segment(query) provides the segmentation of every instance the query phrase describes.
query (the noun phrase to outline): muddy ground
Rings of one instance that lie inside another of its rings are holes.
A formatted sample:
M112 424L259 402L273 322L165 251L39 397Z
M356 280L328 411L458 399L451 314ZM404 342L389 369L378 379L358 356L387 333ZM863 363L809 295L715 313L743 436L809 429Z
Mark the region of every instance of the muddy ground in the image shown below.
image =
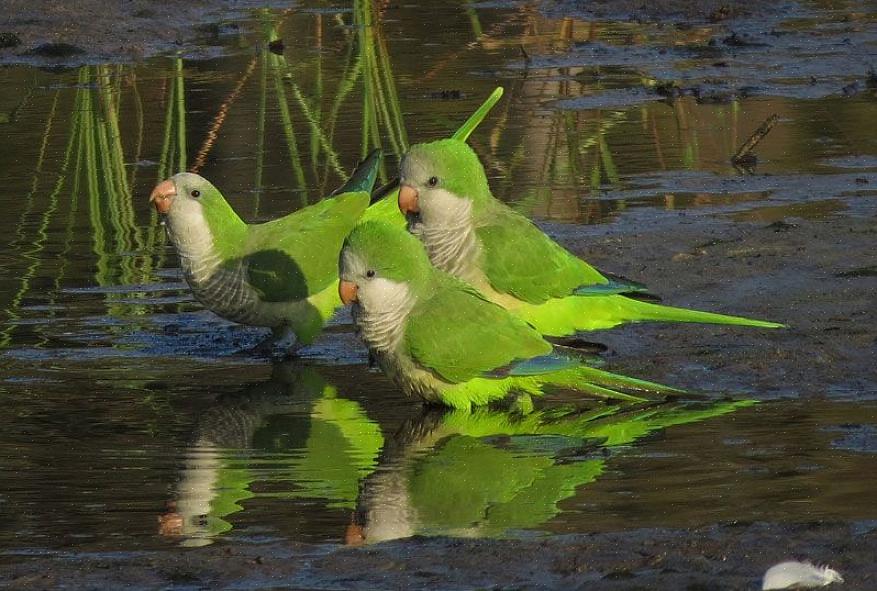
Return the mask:
M795 216L742 222L694 211L665 212L657 222L648 210L627 215L618 223L591 228L583 237L549 226L567 246L597 266L644 282L670 303L787 322L790 328L782 331L749 331L707 326L635 327L601 335L601 341L609 345L608 357L624 354L627 373L696 390L708 382L714 393L749 393L763 399L790 397L860 400L877 398L877 224L874 189L877 173L868 171L849 178L850 190L862 192L855 211L806 220ZM11 589L179 588L462 589L757 589L762 572L776 562L792 558L826 560L846 578L842 589L877 589L877 525L837 523L781 524L731 523L694 530L645 530L516 541L412 538L361 549L329 548L290 543L238 544L228 541L208 548L135 553L7 555L0 559L0 587ZM10 46L0 50L0 60L52 66L107 60L133 60L164 51L205 52L204 40L221 32L220 24L252 4L232 1L127 2L4 0L0 31ZM676 3L667 4L675 18L732 21L740 10L752 19L750 3L704 8L698 15L686 16ZM657 9L630 8L630 18L658 18ZM552 17L576 3L550 2ZM70 48L52 49L44 44L69 44ZM604 3L594 3L595 15L606 8Z
M616 533L562 537L541 541L501 541L442 538L414 538L363 549L342 549L331 551L300 544L273 544L237 546L226 544L188 552L86 555L31 558L26 562L7 569L0 577L5 589L236 589L559 589L599 591L662 589L705 591L760 589L760 574L770 565L796 555L833 554L844 557L831 565L844 574L843 590L873 589L877 584L872 564L877 547L877 531L853 531L847 524L807 524L783 527L774 525L737 523L694 530L638 530Z
M170 0L158 2L147 0L82 0L75 2L56 0L4 0L0 14L0 63L19 63L50 67L60 67L94 63L135 61L155 55L176 52L191 57L206 57L219 53L219 37L236 32L240 19L247 16L249 10L259 7L288 7L290 2L238 0Z

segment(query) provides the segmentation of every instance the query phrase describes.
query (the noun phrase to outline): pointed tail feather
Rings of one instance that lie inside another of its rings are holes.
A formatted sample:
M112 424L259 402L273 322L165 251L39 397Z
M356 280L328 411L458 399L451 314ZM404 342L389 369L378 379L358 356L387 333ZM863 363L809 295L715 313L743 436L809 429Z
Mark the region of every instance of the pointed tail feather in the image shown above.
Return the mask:
M680 389L649 381L625 376L586 366L580 366L578 369L583 378L608 386L648 392L659 394L684 394L685 390Z
M515 314L523 320L529 323L547 337L564 337L580 332L609 329L628 322L679 322L739 325L767 328L783 328L783 324L695 310L672 307L620 295L593 295L589 296L572 296L550 300L542 304L522 304L515 309Z
M471 115L457 131L453 134L452 138L464 141L466 141L471 134L478 126L502 96L504 91L503 87L497 87L478 109Z
M371 193L376 180L383 152L379 149L375 149L356 167L351 176L345 183L331 194L333 196L345 193L358 192L364 192Z
M586 393L599 398L610 400L618 400L639 403L649 401L645 398L628 394L623 392L607 388L591 383L581 383L575 386L576 390Z
M575 390L601 398L633 402L645 402L649 399L627 393L630 390L660 395L683 395L685 391L658 383L629 377L582 365L576 367L559 371L546 376L543 383Z
M647 302L624 297L626 301L624 306L630 314L629 321L654 321L700 323L711 324L736 325L766 328L786 328L785 324L742 317L680 308Z

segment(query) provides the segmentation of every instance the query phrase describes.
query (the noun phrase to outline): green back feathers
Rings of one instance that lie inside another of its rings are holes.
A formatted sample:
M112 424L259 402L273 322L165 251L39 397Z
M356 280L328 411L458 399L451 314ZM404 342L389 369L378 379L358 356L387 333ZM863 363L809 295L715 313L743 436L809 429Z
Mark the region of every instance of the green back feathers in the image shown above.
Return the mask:
M448 382L459 383L476 378L516 361L550 353L553 348L536 331L510 314L503 308L486 300L477 292L459 281L443 275L430 298L418 304L412 311L405 337L410 355L422 365L433 370Z
M398 189L395 189L371 205L362 216L361 222L365 222L371 220L381 221L402 228L406 228L406 221L398 206Z
M525 302L536 304L542 303L551 298L566 297L582 285L604 284L608 281L601 273L557 244L529 220L497 201L481 211L476 222L476 234L482 247L480 265L493 288L502 293L508 293Z
M344 194L324 200L284 217L267 223L249 226L244 258L247 264L248 280L265 301L286 301L306 298L330 286L337 278L337 255L340 251L344 238L356 224L369 203L369 192Z

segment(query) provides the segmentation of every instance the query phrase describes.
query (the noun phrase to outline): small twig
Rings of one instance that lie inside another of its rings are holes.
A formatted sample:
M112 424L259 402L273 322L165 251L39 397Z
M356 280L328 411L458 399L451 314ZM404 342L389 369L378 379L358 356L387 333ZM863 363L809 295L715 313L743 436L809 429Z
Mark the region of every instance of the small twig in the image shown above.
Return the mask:
M778 121L778 115L774 114L766 119L741 146L734 155L731 160L732 164L737 165L744 165L754 163L755 156L751 152L764 137L768 134Z
M254 55L243 75L221 105L217 113L213 119L204 141L196 156L193 164L189 169L190 172L196 173L203 167L206 162L207 157L215 142L218 136L219 131L225 120L232 105L238 97L247 81L252 74L255 68L257 60Z

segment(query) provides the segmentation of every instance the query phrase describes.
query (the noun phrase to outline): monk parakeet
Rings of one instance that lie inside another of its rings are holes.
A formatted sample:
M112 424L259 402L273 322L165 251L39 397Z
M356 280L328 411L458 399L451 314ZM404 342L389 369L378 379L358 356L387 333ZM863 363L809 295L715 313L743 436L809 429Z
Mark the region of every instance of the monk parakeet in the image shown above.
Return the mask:
M429 409L421 417L405 424L385 445L378 467L363 482L353 522L346 530L347 544L374 543L413 535L498 536L525 529L540 529L561 511L559 504L602 475L610 458L608 450L627 447L648 434L677 425L701 421L753 405L753 401L724 401L716 403L694 403L677 402L647 405L603 405L595 409L563 408L535 411L524 415L482 408L471 411Z
M380 153L375 151L359 166L351 178L334 196L279 219L262 224L247 224L241 220L217 189L201 176L182 172L156 186L149 198L159 212L165 215L167 232L178 253L185 278L199 302L223 318L244 324L271 327L273 335L263 346L294 335L296 347L312 343L340 303L337 296L337 260L342 241L369 207L363 219L378 219L404 226L404 219L395 204L396 197L378 200L369 208L370 196L380 162ZM503 94L503 89L499 86L451 137L464 142Z
M412 146L401 163L399 207L409 220L409 229L422 240L435 266L469 283L492 301L506 308L547 336L566 336L577 332L609 328L626 322L649 321L692 322L743 325L772 328L784 326L776 323L672 307L637 300L623 294L643 290L641 285L611 280L552 240L528 219L509 208L491 194L484 169L474 151L466 143L450 139Z
M192 173L180 173L158 184L149 197L158 211L166 216L167 233L178 253L184 276L197 300L219 316L235 322L271 328L275 339L295 335L297 346L311 344L340 303L337 294L337 258L343 240L369 205L381 155L377 151L367 158L337 195L273 221L260 224L246 224L234 211L217 188L204 178Z
M559 356L534 328L484 297L472 287L432 266L421 242L403 229L380 221L368 221L359 224L347 238L341 251L339 293L344 304L353 304L353 317L361 337L384 372L398 383L408 395L460 409L486 404L512 393L540 394L543 387L553 385L576 390L600 397L633 400L643 400L620 391L626 389L667 392L672 388L601 371L584 365L581 360Z

